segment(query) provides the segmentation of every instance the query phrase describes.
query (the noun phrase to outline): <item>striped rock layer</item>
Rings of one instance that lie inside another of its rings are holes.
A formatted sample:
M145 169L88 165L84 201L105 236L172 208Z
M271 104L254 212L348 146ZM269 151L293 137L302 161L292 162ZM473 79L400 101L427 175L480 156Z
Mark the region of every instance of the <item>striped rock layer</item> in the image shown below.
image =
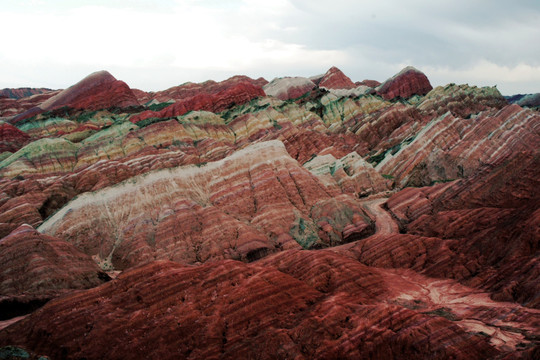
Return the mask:
M509 104L497 89L451 84L432 89L424 73L409 67L382 84L374 81L354 83L335 67L325 74L309 78L252 79L240 75L221 82L188 83L155 93L133 89L105 72L95 73L68 89L17 99L0 99L0 147L0 226L1 300L10 310L0 324L0 355L26 351L29 357L74 358L183 358L457 358L537 358L539 354L539 204L538 182L539 116L537 110Z

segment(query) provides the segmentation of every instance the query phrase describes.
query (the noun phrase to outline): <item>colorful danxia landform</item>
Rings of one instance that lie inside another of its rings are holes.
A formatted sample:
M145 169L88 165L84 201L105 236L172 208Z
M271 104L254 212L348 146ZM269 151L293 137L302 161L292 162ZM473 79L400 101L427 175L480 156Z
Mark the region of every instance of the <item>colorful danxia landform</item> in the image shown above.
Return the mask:
M425 74L410 66L385 81L353 81L335 66L323 74L310 77L281 77L270 81L238 76L219 82L187 83L154 93L132 88L105 71L96 72L65 90L23 88L0 90L0 359L242 359L540 359L540 119L538 93L504 98L496 88L453 84L433 88Z

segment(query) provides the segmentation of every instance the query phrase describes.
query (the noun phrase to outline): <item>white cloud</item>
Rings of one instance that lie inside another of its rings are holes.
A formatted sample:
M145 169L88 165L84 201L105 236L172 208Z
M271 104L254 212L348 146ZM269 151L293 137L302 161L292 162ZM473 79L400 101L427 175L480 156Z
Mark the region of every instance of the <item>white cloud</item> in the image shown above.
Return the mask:
M187 81L219 80L235 74L246 74L254 77L263 76L270 80L274 77L292 75L307 76L323 72L333 65L338 66L355 81L369 78L382 81L396 73L403 65L412 65L424 71L434 84L457 82L497 84L508 91L539 92L536 74L540 65L540 48L534 45L540 34L538 23L540 11L537 3L526 1L510 6L499 0L462 0L446 3L419 0L403 1L389 0L384 2L335 0L331 2L315 0L174 0L164 1L122 0L52 0L46 1L22 0L9 3L0 14L0 21L5 29L17 29L2 39L3 50L0 54L0 87L31 86L67 87L92 71L106 69L132 86L150 90L161 89Z
M485 86L492 86L496 85L501 92L506 95L531 92L540 92L540 66L533 66L526 64L519 64L515 66L501 66L483 59L470 67L459 69L453 69L449 67L427 67L423 69L434 85L443 85L450 79L455 83L468 83L472 85Z

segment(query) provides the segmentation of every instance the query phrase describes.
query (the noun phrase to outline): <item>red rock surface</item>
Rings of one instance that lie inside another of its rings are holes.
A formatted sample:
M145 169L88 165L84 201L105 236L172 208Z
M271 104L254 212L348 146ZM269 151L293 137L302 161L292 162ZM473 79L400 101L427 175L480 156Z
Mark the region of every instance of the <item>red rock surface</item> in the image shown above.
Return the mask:
M373 88L375 88L381 85L381 84L379 81L366 79L365 80L358 82L355 83L356 86L367 86Z
M17 315L28 307L32 310L32 303L44 302L74 289L83 289L95 287L105 282L109 277L105 273L101 272L93 260L87 255L82 253L70 244L59 239L41 234L28 225L22 225L0 241L0 302L3 312L1 316L2 320Z
M104 269L123 269L155 259L170 259L184 263L193 263L225 258L252 260L281 249L300 247L321 247L338 244L369 235L373 230L370 226L371 221L353 200L344 195L339 202L329 202L334 193L325 188L318 180L289 156L281 142L271 141L253 145L222 160L199 167L193 166L153 173L96 193L81 195L41 225L39 231L52 235L59 235L95 258Z
M9 134L30 136L14 154L4 153L0 163L0 237L7 236L26 222L61 243L92 257L103 269L125 271L114 281L83 292L66 286L49 295L66 294L25 318L12 318L0 323L0 346L11 344L27 348L31 353L63 358L124 358L141 354L125 350L139 347L150 357L233 358L243 357L328 358L534 358L538 356L540 249L538 162L540 149L538 111L508 104L497 89L451 84L433 89L427 95L402 95L419 91L422 76L411 74L392 85L400 101L388 101L364 88L326 90L317 86L324 78L283 78L264 85L265 81L236 76L221 83L186 84L156 93L130 91L142 106L104 111L82 109L32 110L38 117L6 128ZM5 113L19 114L53 96L44 94L16 100L5 99ZM112 76L101 74L90 84L113 84ZM20 239L23 255L39 248ZM173 103L160 111L147 111L163 102ZM81 96L81 107L100 99ZM33 290L35 283L20 281ZM26 296L15 291L12 298Z
M4 122L0 122L0 154L6 151L15 152L25 145L30 141L30 136L24 132L9 124Z
M393 77L387 80L376 88L378 94L382 96L385 99L389 100L398 98L405 99L409 98L413 95L424 95L433 89L427 77L420 71L412 67L407 67Z
M38 110L31 109L26 112L15 117L11 122L15 124L20 121L39 113L64 107L77 109L96 110L111 108L115 107L122 108L139 105L135 96L127 84L122 81L117 80L111 74L106 71L100 71L91 74L69 88L62 91L38 105Z
M52 357L130 359L139 358L142 352L148 357L171 358L237 358L240 354L247 358L378 358L409 358L429 352L433 358L481 359L505 354L488 343L485 337L469 333L445 318L426 314L397 305L381 302L389 294L380 274L346 257L328 252L284 252L261 263L247 264L229 260L194 267L165 262L157 262L128 271L109 284L54 301L35 313L0 332L0 343L12 343Z
M163 91L146 93L151 97L147 98L150 100L156 100L160 102L175 101L186 99L202 94L217 94L231 88L243 83L248 83L256 87L262 87L268 83L264 78L252 79L246 76L235 76L220 82L216 82L211 80L201 83L186 83L182 85L176 86Z
M355 88L358 86L339 69L336 67L332 67L326 72L317 84L319 87L323 87L329 89L350 89Z
M410 188L397 193L389 199L388 205L394 217L400 220L404 231L425 236L436 236L439 244L447 244L443 247L451 249L451 253L438 255L440 264L429 273L438 276L449 276L471 286L484 288L493 292L492 298L507 301L518 301L527 306L539 308L537 279L540 273L539 251L540 245L540 220L537 205L540 201L539 184L537 173L539 163L537 154L526 152L521 153L495 167L486 167L476 175L463 180L427 188ZM410 254L410 249L402 250ZM522 265L516 267L516 262Z
M55 91L50 91L43 93L17 99L9 98L0 98L0 116L3 117L9 118L15 115L21 114L30 109L35 108L41 103L49 98L54 96L60 92L60 89Z
M385 174L392 174L402 186L408 185L419 186L430 184L434 181L445 181L469 176L475 173L482 166L486 164L499 164L520 151L527 151L532 148L540 149L540 115L536 112L523 109L516 105L511 105L499 110L484 111L476 117L464 119L447 114L433 120L408 144L402 144L399 151L392 156L387 156L376 168Z
M129 120L135 123L150 118L165 118L183 115L190 111L197 111L202 110L214 112L220 112L235 105L240 105L261 96L265 95L261 87L254 85L249 82L239 82L234 85L216 93L202 92L194 96L185 98L176 102L162 110L157 112L151 111L146 111L140 114L134 116Z

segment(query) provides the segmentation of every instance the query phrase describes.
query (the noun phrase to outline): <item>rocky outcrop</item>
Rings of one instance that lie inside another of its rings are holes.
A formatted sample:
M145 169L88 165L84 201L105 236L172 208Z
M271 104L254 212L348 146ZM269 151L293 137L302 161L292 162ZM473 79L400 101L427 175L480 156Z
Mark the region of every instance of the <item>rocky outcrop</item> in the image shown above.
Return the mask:
M310 91L316 87L316 84L307 78L299 77L286 77L284 78L277 78L266 84L263 88L266 95L275 97L282 100L296 99Z
M482 87L470 86L466 84L459 85L453 84L449 84L444 87L440 86L436 87L425 96L417 107L422 112L435 116L439 116L447 112L449 112L456 116L464 118L468 118L483 111L494 109L500 109L509 104L496 87Z
M100 271L94 261L87 255L80 252L70 244L59 239L41 234L28 225L22 225L7 236L0 240L0 293L1 320L31 312L44 303L70 290L91 288L100 285L109 279L108 275Z
M530 94L526 95L517 102L517 104L523 107L537 108L540 107L540 93L535 93L537 94Z
M413 67L410 66L405 68L391 78L386 81L376 88L377 93L385 99L387 100L398 99L407 99L414 95L424 95L431 91L432 87L426 75Z
M56 90L54 91L50 91L40 94L32 95L27 97L23 97L18 99L10 98L0 98L0 117L4 117L6 121L7 120L12 117L16 115L21 114L30 109L37 108L33 110L36 114L38 109L37 106L48 99L54 96L60 92L60 90Z
M355 152L353 152L337 160L332 154L319 155L302 165L323 181L327 187L338 188L341 192L356 195L354 196L364 197L371 194L385 191L389 189L389 184L374 168Z
M92 103L107 103L93 91L116 83L110 75L97 73L87 88L0 101L0 116L24 113L36 115L15 124L1 124L3 151L0 155L0 238L10 239L10 251L0 251L7 274L0 295L31 314L0 321L0 347L14 345L7 351L49 355L53 358L140 358L140 351L150 358L426 358L538 358L539 298L539 190L538 178L539 120L537 111L508 104L497 89L452 84L421 92L423 77L408 69L384 85L388 99L376 94L372 82L334 90L321 85L325 76L267 81L237 76L222 82L189 83L160 92L130 91L141 106L92 111ZM329 69L326 80L331 88L346 80L338 69ZM47 104L80 103L83 108L59 108L44 112L39 106ZM118 279L103 284L105 270ZM77 270L91 268L88 277Z
M89 75L81 81L44 102L39 107L46 111L62 107L69 107L78 109L95 110L104 109L114 107L121 108L140 105L129 87L126 83L117 80L109 73L105 71L100 71Z
M366 79L365 80L358 82L355 83L356 86L366 86L371 88L375 88L381 85L381 84L379 81Z

